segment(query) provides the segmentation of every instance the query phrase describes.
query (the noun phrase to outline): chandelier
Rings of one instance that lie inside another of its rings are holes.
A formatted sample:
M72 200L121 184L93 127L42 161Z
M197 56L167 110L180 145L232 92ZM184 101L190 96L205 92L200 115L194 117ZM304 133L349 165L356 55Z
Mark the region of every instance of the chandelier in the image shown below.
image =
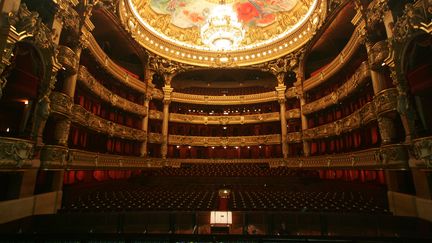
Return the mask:
M243 39L245 34L242 24L238 20L237 16L230 5L221 4L213 8L206 20L205 24L201 28L201 36L202 42L212 49L215 50L229 50L233 49L238 46Z

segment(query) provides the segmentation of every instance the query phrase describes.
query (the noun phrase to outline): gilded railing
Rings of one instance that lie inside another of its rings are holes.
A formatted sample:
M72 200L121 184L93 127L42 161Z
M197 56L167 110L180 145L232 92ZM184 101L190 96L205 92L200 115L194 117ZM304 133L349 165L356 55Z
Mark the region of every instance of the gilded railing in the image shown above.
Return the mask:
M163 112L155 110L149 110L149 117L150 119L159 120L163 120Z
M266 113L247 115L239 116L241 115L221 116L216 116L194 115L190 115L174 113L170 113L170 117L169 118L170 122L186 123L195 124L209 124L216 125L239 124L249 124L269 122L278 121L280 120L279 112L274 112L270 113Z
M84 108L78 105L74 105L72 109L72 121L88 128L108 135L113 137L117 137L127 139L140 141L144 141L146 139L146 135L145 131L124 126L104 119L88 111Z
M22 139L7 137L0 137L0 169L14 169L34 167L40 165L34 165L32 162L34 150L34 142L32 141Z
M130 101L115 94L106 88L93 77L84 66L80 66L78 73L78 80L90 90L94 94L99 97L103 100L109 103L113 106L117 107L123 110L142 116L146 116L146 110L144 106Z
M49 169L66 168L66 167L68 160L68 154L69 150L67 147L55 145L46 145L42 148L40 158L41 164L41 168Z
M309 103L305 104L302 108L303 114L309 114L316 111L321 110L334 104L338 104L340 100L346 97L352 93L367 80L367 77L370 77L370 71L369 66L367 62L363 62L349 80L348 80L335 91L319 99Z
M178 166L182 163L268 163L272 167L276 167L283 166L293 168L314 168L318 169L341 168L392 168L408 168L408 159L407 155L408 151L405 145L395 144L376 148L348 153L318 156L303 157L279 158L267 158L245 159L180 159L170 158L166 160L166 165L171 165Z
M431 168L432 166L432 136L428 136L430 137L417 138L412 140L413 152L414 155L416 159L421 160L424 162L424 166Z
M280 144L281 140L280 134L273 134L271 135L247 136L223 137L215 137L193 136L169 135L168 139L168 143L172 145L180 145L203 146L248 146L252 145L273 144Z
M297 98L298 96L297 90L296 87L291 87L287 89L286 90L285 94L286 98Z
M290 143L297 143L302 142L302 133L300 132L290 132L292 133L287 133L287 142Z
M68 47L67 46L59 45L57 49L58 51L58 53L57 58L60 64L64 67L67 72L74 74L76 73L77 64L78 62L77 57L74 51Z
M163 91L156 88L152 89L151 92L152 98L160 100L163 100L164 96Z
M174 92L172 94L172 101L182 103L198 104L221 105L249 104L260 103L268 102L277 100L277 95L276 91L267 92L258 94L243 95L237 96L210 96L190 94Z
M384 90L374 97L373 101L366 104L361 108L350 115L334 122L323 125L309 129L303 131L303 139L307 140L339 135L342 133L347 132L359 127L364 124L377 119L378 114L396 110L397 102L397 90L393 88L391 89Z
M287 110L286 113L286 119L293 119L300 118L301 116L301 114L300 109L296 108L296 109Z
M375 95L374 100L375 109L377 114L380 114L396 110L398 102L398 92L396 88L389 88L391 89L386 89L381 91L377 94Z
M109 168L123 169L128 168L136 168L157 167L161 167L163 162L159 159L155 159L138 157L128 156L124 156L105 154L90 152L80 150L70 149L68 156L67 168L71 169L88 168L100 169Z
M113 61L105 53L99 45L95 39L92 34L88 33L88 39L89 43L88 48L90 52L101 65L103 67L113 76L117 79L122 83L142 93L146 93L146 84L138 79L131 75Z
M51 99L50 105L51 111L54 113L60 114L64 116L69 117L71 113L73 105L74 105L73 102L72 98L65 94L60 92L55 92L53 91L50 96L50 101Z
M356 28L350 39L338 56L334 59L325 67L317 74L311 77L304 81L303 86L303 91L307 91L317 86L323 82L328 79L342 68L348 60L350 60L361 44L364 37L362 34L364 27L364 23L360 23Z
M150 143L161 144L162 142L162 134L158 133L148 133L148 143Z

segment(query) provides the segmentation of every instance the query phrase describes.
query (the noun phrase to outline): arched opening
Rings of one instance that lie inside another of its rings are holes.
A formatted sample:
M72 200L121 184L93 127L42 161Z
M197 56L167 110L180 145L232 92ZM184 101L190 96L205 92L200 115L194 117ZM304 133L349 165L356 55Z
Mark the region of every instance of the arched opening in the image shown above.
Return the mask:
M7 83L3 91L3 95L0 101L0 125L0 136L24 138L30 138L33 120L32 115L38 99L40 86L43 75L43 71L42 60L34 47L28 43L21 42L17 44L13 52L13 58L10 70L6 70L7 74L2 74L7 81Z
M432 105L432 96L430 95L432 92L432 59L430 58L432 55L432 37L429 35L422 35L415 38L409 45L405 54L405 60L406 76L409 86L410 91L414 98L416 109L418 113L420 122L418 130L420 136L427 136L432 135L432 114L429 109Z

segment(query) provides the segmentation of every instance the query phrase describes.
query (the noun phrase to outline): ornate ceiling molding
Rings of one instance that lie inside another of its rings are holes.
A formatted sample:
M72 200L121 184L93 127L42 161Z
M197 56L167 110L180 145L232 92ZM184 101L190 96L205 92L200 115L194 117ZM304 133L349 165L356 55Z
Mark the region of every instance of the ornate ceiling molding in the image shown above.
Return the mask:
M323 0L297 1L293 11L299 11L294 13L290 12L277 14L276 22L267 27L257 27L251 28L244 44L235 50L225 51L213 51L202 44L196 27L183 29L171 24L170 15L157 14L152 10L149 1L121 0L119 4L119 13L121 21L126 29L140 44L153 53L178 62L205 67L240 67L269 61L286 55L298 49L308 42L322 24L327 12L327 1Z

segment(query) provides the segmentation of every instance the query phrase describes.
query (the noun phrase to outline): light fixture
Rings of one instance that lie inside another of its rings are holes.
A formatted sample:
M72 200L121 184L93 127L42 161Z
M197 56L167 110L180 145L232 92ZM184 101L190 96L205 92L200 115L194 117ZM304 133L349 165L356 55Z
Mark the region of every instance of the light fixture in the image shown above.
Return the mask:
M225 5L225 1L221 0L219 5L212 9L205 23L201 28L201 38L202 42L210 48L214 50L230 50L235 48L239 46L245 35L245 31L241 23L239 22L236 14L233 10L231 5Z

